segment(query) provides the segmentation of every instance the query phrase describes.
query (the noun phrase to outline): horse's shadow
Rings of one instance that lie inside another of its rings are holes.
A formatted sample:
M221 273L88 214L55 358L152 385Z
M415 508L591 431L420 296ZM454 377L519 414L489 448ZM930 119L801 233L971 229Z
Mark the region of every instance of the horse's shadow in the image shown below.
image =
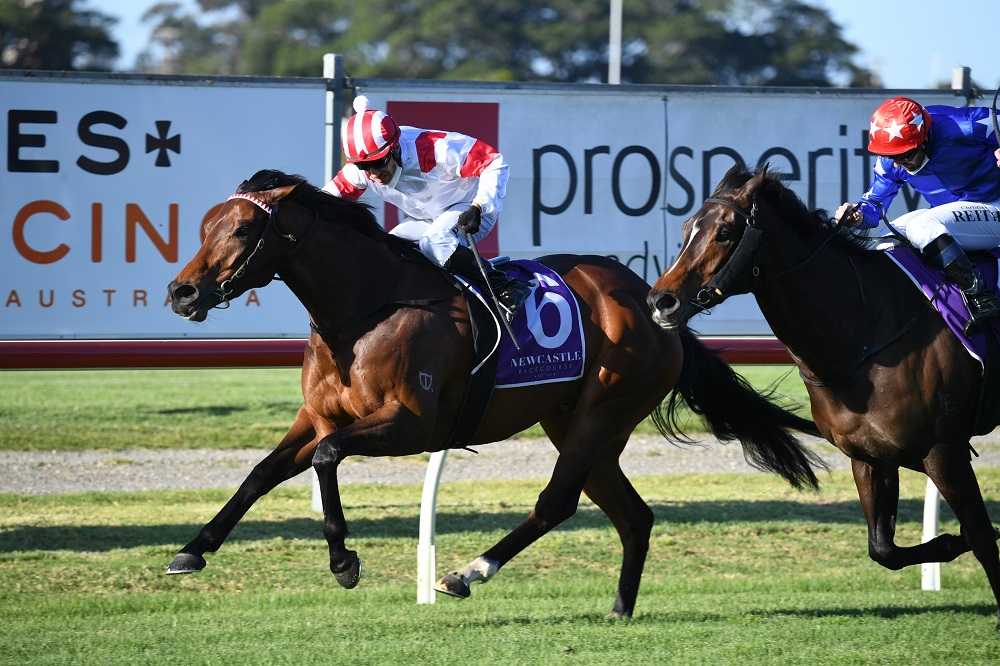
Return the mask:
M237 413L250 411L251 407L230 405L207 405L191 407L164 409L149 411L148 415L163 416L192 415L226 416ZM269 413L287 413L291 420L301 404L290 401L281 401L268 403L252 408Z
M744 609L739 612L741 618L756 618L772 620L778 617L817 619L842 617L855 619L868 618L895 619L908 616L926 615L931 616L943 613L969 613L986 618L994 618L995 608L989 604L963 603L910 606L885 604L880 606L833 608L802 608ZM541 616L508 618L504 619L466 617L463 622L465 626L473 630L479 628L494 630L498 626L510 625L523 626L563 624L574 625L584 622L601 622L609 619L606 615L594 612L568 612L557 617ZM652 609L639 612L630 622L660 624L675 626L682 624L715 623L732 622L732 614L712 611L679 609L662 610Z
M113 549L155 546L176 546L187 542L196 526L189 522L157 525L76 525L22 526L0 533L0 553L63 550L85 552L100 552ZM731 501L651 502L658 528L670 531L671 527L701 523L732 523L790 521L806 521L818 524L857 524L860 529L865 521L855 500L817 505L784 500L753 502ZM497 512L471 512L439 507L436 522L437 535L494 531L505 532L523 521L526 510L513 510ZM245 520L233 531L232 540L256 541L274 538L316 540L323 539L321 516L277 520ZM351 518L347 512L351 533L359 537L417 539L419 520L417 516L391 516L379 518ZM611 527L608 518L596 508L583 508L556 530L564 531ZM905 500L900 502L900 521L920 521L922 513L922 500ZM988 503L991 515L1000 515L1000 503Z

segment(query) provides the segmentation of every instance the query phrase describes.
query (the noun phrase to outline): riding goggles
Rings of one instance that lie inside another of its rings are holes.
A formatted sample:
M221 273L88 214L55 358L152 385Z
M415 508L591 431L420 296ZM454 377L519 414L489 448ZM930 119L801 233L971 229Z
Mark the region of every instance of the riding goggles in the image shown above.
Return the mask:
M376 160L354 162L355 166L362 171L367 171L384 169L392 158L393 151L391 150L384 156Z

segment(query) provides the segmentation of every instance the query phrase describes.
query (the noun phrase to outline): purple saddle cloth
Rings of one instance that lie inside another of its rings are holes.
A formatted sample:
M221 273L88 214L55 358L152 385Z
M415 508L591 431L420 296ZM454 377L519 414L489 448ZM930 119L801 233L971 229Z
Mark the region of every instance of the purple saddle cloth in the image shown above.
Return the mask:
M962 296L962 292L954 283L947 281L944 272L925 263L913 249L906 247L900 247L885 251L889 257L901 268L941 314L949 327L973 357L982 364L986 355L987 345L985 332L980 327L973 327L967 335L964 326L969 319L969 312ZM992 256L992 261L976 262L988 286L992 289L997 289L999 248L987 252L977 253ZM989 322L995 335L1000 340L1000 317Z
M574 295L559 275L548 267L532 260L514 260L498 266L511 277L530 284L532 291L511 325L520 346L520 351L505 332L500 334L499 355L495 386L499 389L573 380L583 376L585 352L580 309Z

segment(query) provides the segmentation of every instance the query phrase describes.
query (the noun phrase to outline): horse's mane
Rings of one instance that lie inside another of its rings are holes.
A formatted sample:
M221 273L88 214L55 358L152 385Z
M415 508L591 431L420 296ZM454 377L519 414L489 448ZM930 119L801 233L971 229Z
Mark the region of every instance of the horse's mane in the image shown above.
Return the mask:
M785 186L779 172L770 170L769 165L765 164L752 171L729 172L719 184L713 196L738 190L757 174L762 178L761 186L755 193L777 211L793 230L805 237L833 235L832 244L850 252L871 252L870 239L845 226L836 225L825 209L810 210L796 193Z
M254 193L291 185L297 185L287 199L317 212L321 218L345 221L363 233L377 239L384 240L388 234L382 229L374 215L371 206L362 202L352 201L335 196L311 184L303 176L265 169L257 172L249 179L243 182L236 190L240 193Z

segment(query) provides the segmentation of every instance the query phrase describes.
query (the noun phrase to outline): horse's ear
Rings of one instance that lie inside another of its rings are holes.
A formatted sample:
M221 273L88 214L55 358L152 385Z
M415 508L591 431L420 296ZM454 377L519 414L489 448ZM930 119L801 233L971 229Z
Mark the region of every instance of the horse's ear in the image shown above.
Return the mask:
M744 172L742 164L737 160L719 182L716 187L712 195L713 197L717 197L724 193L728 192L734 189L735 183L735 179Z
M299 183L295 183L290 185L274 188L265 192L261 193L263 199L271 205L276 205L289 195L298 187Z
M756 169L754 174L740 189L736 194L736 199L744 205L749 206L755 195L769 177L769 162Z

